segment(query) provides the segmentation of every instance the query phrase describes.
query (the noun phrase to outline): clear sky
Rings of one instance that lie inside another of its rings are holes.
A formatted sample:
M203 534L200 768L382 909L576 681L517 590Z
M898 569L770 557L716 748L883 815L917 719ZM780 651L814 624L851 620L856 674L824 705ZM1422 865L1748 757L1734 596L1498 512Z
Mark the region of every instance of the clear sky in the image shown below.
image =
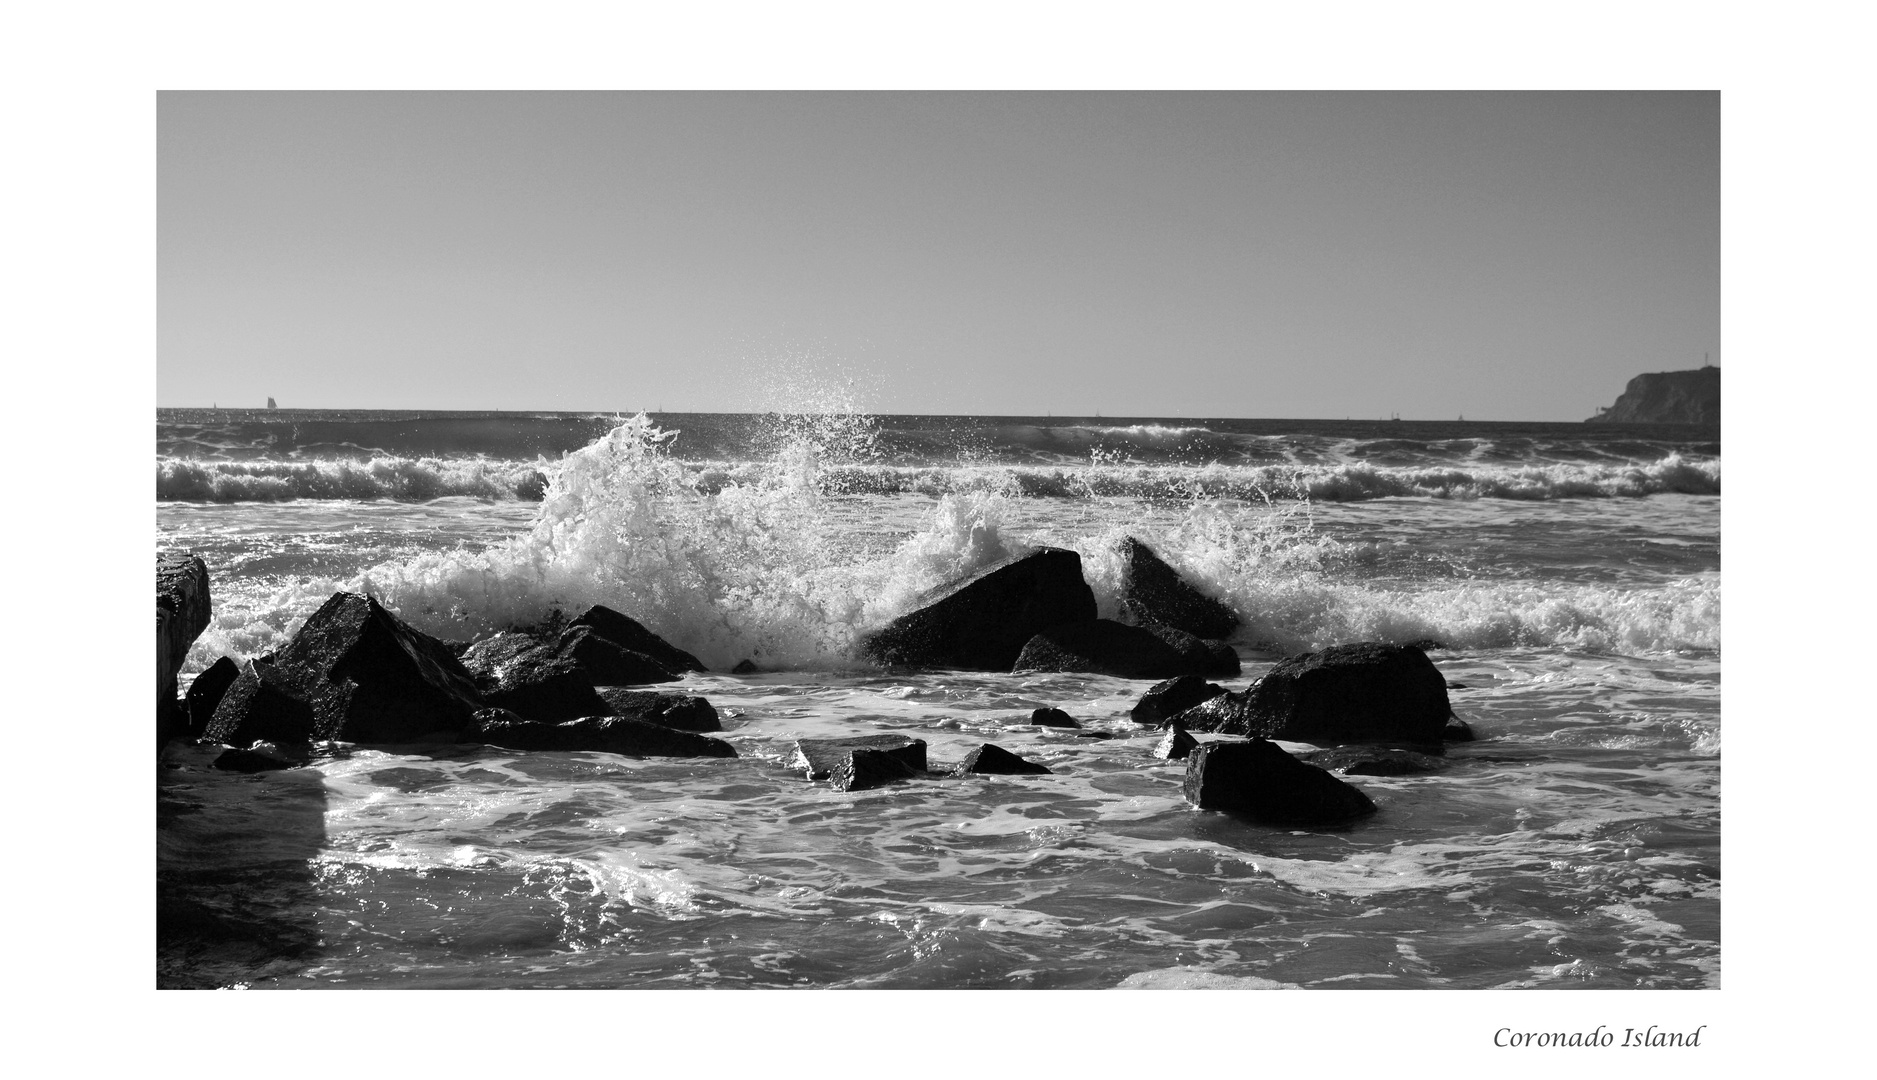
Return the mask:
M1720 362L1719 94L1654 92L546 93L170 92L158 95L158 406L369 408L754 410L797 407L785 384L855 380L863 406L878 412L1435 419L1580 420L1612 402L1632 375Z

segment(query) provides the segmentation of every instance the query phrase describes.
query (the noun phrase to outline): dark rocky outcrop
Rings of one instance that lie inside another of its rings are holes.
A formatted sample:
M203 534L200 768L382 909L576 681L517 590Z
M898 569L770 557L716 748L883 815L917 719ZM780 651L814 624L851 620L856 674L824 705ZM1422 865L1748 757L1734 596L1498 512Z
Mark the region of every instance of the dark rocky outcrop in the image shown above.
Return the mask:
M548 646L555 655L571 660L594 685L629 686L674 681L682 677L674 670L645 654L622 646L602 636L588 626L569 626Z
M1178 722L1174 721L1169 725L1166 735L1157 742L1153 750L1154 756L1163 760L1177 760L1186 758L1197 745L1197 740L1184 729Z
M956 775L1031 775L1050 774L1051 770L1045 766L1025 759L988 742L971 751L954 770Z
M245 748L257 741L293 744L306 743L320 737L317 716L299 686L273 664L253 660L243 666L221 696L203 732L204 740Z
M1717 425L1721 423L1721 375L1719 367L1704 367L1699 369L1641 374L1630 380L1623 393L1612 406L1586 421L1590 423L1675 423Z
M861 640L861 654L880 664L1009 672L1031 637L1052 626L1095 620L1096 606L1092 591L1082 577L1080 556L1071 550L1046 547L950 582L920 596L920 606Z
M844 759L834 765L829 772L830 785L834 790L843 792L869 789L889 783L914 778L915 772L901 758L886 750L857 748L850 751Z
M211 613L209 578L205 561L193 554L159 554L156 558L156 678L157 746L181 734L186 726L186 718L177 698L177 675L192 644L209 624Z
M630 756L652 756L736 758L735 748L725 741L630 717L610 716L589 716L559 723L546 723L512 718L513 714L491 717L483 713L472 736L480 742L512 750L531 751L597 751Z
M483 700L490 706L510 710L533 722L556 723L581 717L611 714L613 710L597 692L593 680L578 661L557 652L553 643L544 643L521 631L505 631L475 643L463 656L463 665L473 676Z
M1226 639L1239 626L1239 618L1230 608L1198 591L1145 544L1130 536L1123 539L1117 547L1125 566L1122 594L1122 608L1141 622L1152 621L1177 629L1201 639Z
M1425 753L1397 749L1350 746L1311 751L1298 756L1300 760L1328 770L1340 770L1347 775L1392 776L1418 775L1441 771L1449 766L1444 758Z
M1092 619L1045 628L1027 641L1011 667L1014 672L1080 672L1132 679L1164 679L1183 674L1196 674L1189 660L1149 630L1109 620Z
M1062 710L1055 708L1045 708L1034 709L1029 722L1036 725L1052 727L1069 728L1077 728L1081 726L1074 718Z
M1243 692L1220 695L1177 715L1188 729L1333 745L1352 742L1391 742L1422 746L1438 746L1451 713L1444 678L1419 648L1378 643L1339 645L1287 658Z
M570 621L569 628L587 627L600 637L632 652L644 655L660 666L672 672L694 671L703 672L709 670L695 656L672 645L630 617L603 606L594 605Z
M1221 640L1205 640L1179 629L1150 621L1141 623L1141 627L1160 639L1177 653L1186 672L1211 677L1233 677L1241 674L1241 664L1236 651L1229 643Z
M1134 723L1157 725L1186 710L1207 700L1227 693L1226 689L1197 675L1184 675L1157 683L1148 690L1129 712Z
M1188 801L1201 809L1239 811L1261 821L1281 824L1332 825L1343 823L1376 812L1373 802L1358 789L1315 766L1301 762L1268 740L1254 739L1247 742L1217 741L1200 744L1190 752L1183 792Z
M616 687L598 687L597 692L614 715L631 717L681 730L703 733L724 731L719 714L706 698L695 696L631 690Z
M854 750L870 750L885 753L896 758L909 769L922 772L927 769L927 745L924 740L892 734L824 739L806 738L797 741L791 767L803 767L809 780L827 779L834 768L842 763Z
M188 739L199 739L205 734L209 723L224 694L239 675L240 667L230 658L224 655L197 676L192 682L185 696L186 732Z
M377 743L406 742L460 732L470 725L473 712L485 705L471 674L444 643L407 625L372 597L344 592L334 594L304 624L277 656L274 665L292 682L312 708L316 723L316 739Z

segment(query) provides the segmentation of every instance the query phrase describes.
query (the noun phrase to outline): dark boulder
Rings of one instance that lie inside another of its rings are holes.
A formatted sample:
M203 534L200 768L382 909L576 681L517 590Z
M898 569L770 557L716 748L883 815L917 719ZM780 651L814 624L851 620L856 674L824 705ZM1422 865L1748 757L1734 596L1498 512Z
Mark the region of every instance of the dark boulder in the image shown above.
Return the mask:
M1033 710L1029 723L1037 725L1051 727L1072 728L1077 728L1081 726L1076 720L1064 711L1054 708L1041 708Z
M676 672L650 656L620 645L600 635L589 626L570 626L563 631L548 648L556 655L572 662L593 685L625 686L674 681L680 678Z
M283 746L261 740L248 748L231 748L218 755L211 766L219 770L252 773L299 767L311 760L311 749L304 744Z
M1239 811L1261 821L1283 824L1334 825L1374 813L1376 808L1364 793L1322 769L1296 759L1268 740L1254 739L1247 742L1217 741L1200 744L1190 752L1183 792L1188 801L1200 809Z
M1010 671L1029 639L1050 626L1094 620L1097 610L1092 592L1082 576L1080 555L1071 550L1045 547L945 584L919 597L920 606L862 639L860 650L865 657L880 664L999 671Z
M1013 672L1080 672L1132 679L1163 679L1185 674L1195 674L1189 661L1150 630L1109 620L1091 620L1057 625L1038 632L1024 645L1012 668Z
M979 774L984 775L1030 775L1050 774L1052 770L1039 763L1032 762L992 744L984 744L969 753L954 771L955 775Z
M1153 750L1154 756L1163 760L1177 760L1186 758L1197 745L1197 740L1184 729L1178 722L1174 721L1169 726L1166 735L1157 742Z
M1346 775L1389 776L1419 775L1441 771L1449 764L1441 757L1430 754L1398 749L1350 746L1312 751L1299 755L1299 759L1325 769L1342 771Z
M1145 544L1132 537L1125 537L1117 547L1124 560L1124 576L1121 596L1123 609L1143 622L1152 621L1177 629L1201 639L1226 639L1238 628L1239 618L1229 607L1201 593L1184 579Z
M584 717L559 723L546 723L502 717L481 720L475 733L479 741L514 751L596 751L632 756L736 758L735 748L725 741L633 718L606 715Z
M661 666L673 672L694 671L703 672L709 670L695 656L674 646L630 617L604 606L594 605L570 621L569 628L587 627L600 637L628 650L648 657Z
M156 672L157 746L182 734L187 721L177 697L177 675L194 641L210 623L211 611L208 571L205 562L194 554L159 554L156 558Z
M889 751L861 748L855 748L829 771L829 780L833 789L842 792L869 789L893 782L913 778L916 774L904 761Z
M504 631L476 643L464 655L463 664L474 677L483 699L489 706L511 710L529 721L555 723L587 716L607 715L612 712L581 665L572 658L558 654L551 643L544 643L521 631Z
M474 711L485 704L469 671L444 643L407 625L371 596L337 592L309 618L276 657L276 666L299 688L314 711L317 739L377 743L409 742L466 729Z
M1245 691L1218 696L1180 714L1181 722L1190 729L1331 745L1352 742L1395 742L1421 746L1438 745L1451 713L1444 678L1419 648L1378 643L1361 643L1335 646L1285 659Z
M927 745L924 740L894 734L823 739L805 738L797 741L790 767L803 768L809 780L824 779L855 750L873 750L888 754L898 759L910 769L923 772L927 767Z
M1148 690L1129 712L1134 723L1157 725L1190 708L1210 699L1227 693L1226 689L1198 675L1184 675L1157 683Z
M1467 723L1456 718L1450 718L1443 730L1441 738L1443 742L1468 742L1475 741L1476 735Z
M724 731L718 711L704 697L631 690L615 687L598 687L597 692L614 715L632 717L680 730L703 733Z
M314 710L296 683L274 665L253 660L243 667L221 696L203 732L204 740L245 748L257 741L292 744L306 743L322 737Z
M238 676L241 668L230 658L224 655L197 676L192 682L184 700L187 719L187 738L194 740L203 736L222 697Z
M749 675L761 673L761 669L750 659L746 658L735 665L731 670L730 674L737 675Z

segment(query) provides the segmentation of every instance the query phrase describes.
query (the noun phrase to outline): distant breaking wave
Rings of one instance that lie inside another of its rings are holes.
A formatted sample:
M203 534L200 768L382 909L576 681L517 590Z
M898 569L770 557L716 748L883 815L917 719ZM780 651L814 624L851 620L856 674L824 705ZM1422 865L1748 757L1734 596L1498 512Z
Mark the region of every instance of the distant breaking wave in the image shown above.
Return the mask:
M1104 498L1359 501L1398 497L1533 500L1641 497L1665 494L1720 495L1720 460L1689 461L1672 454L1651 464L1546 464L1389 467L1366 462L1311 465L1160 465L1146 464L917 466L854 463L821 467L815 480L824 494L935 495L982 491L1034 498ZM538 501L560 466L556 463L381 456L367 460L229 461L166 459L157 462L157 499L166 501L275 502L300 499L421 502L445 497ZM691 486L704 493L767 483L775 467L771 462L682 463Z

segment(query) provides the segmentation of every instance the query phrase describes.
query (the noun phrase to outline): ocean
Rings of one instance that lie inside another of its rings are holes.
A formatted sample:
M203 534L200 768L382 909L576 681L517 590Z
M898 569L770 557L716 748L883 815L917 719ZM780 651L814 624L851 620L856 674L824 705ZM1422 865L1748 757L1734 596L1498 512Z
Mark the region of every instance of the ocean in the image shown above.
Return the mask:
M632 615L712 669L657 688L706 696L721 713L736 759L627 758L599 753L522 753L474 745L336 747L307 767L248 776L210 769L217 749L171 744L158 771L159 986L255 988L1718 988L1720 984L1720 435L1715 427L1543 423L869 415L847 410L768 415L158 409L157 550L200 553L210 570L214 617L189 654L183 684L223 654L244 660L276 649L335 590L369 591L416 628L455 642L600 603ZM1239 690L1285 656L1346 641L1420 642L1449 682L1453 710L1477 733L1431 775L1346 777L1377 803L1377 814L1337 830L1268 826L1189 806L1180 793L1185 767L1150 753L1159 733L1127 716L1150 683L1088 675L881 670L856 657L855 643L939 583L1043 544L1077 550L1103 617L1118 618L1119 540L1143 539L1193 584L1238 612ZM791 766L795 739L882 732L923 738L936 765L990 742L1049 766L1051 774L922 780L842 794ZM1077 730L1030 725L1043 705L1074 715Z

